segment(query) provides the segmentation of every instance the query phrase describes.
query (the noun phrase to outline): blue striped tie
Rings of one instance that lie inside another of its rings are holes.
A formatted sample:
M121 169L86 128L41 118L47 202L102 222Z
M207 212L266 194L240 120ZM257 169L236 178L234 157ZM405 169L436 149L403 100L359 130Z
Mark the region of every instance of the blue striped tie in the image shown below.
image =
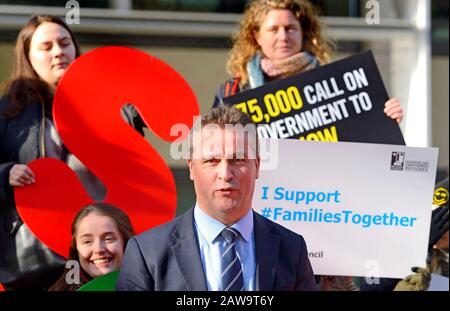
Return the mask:
M221 264L222 287L224 291L243 291L244 289L243 273L242 272L241 263L237 255L235 248L236 240L239 236L239 232L233 228L225 227L221 233L221 235L225 241L225 245L224 249L222 253Z

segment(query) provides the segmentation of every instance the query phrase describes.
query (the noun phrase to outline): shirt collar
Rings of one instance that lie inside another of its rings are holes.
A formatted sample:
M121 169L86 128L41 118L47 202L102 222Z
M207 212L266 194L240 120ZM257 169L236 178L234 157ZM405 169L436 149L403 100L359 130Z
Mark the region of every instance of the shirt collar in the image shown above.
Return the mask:
M194 219L198 229L203 235L209 243L213 243L213 242L226 226L222 223L216 219L206 214L198 205L196 202L194 209ZM249 211L237 222L231 226L239 231L241 235L246 242L250 241L251 236L253 229L253 210L249 208Z

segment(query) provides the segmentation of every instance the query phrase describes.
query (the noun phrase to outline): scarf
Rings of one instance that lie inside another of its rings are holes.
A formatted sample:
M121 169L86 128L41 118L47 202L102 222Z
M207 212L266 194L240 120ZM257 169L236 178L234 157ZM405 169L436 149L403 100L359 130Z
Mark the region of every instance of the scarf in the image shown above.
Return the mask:
M302 72L319 67L319 63L315 56L307 52L301 52L282 60L271 60L265 57L263 57L258 52L247 64L247 71L249 75L249 84L251 88L255 88L261 86L266 82L264 76L265 75L270 78L276 79L283 78Z

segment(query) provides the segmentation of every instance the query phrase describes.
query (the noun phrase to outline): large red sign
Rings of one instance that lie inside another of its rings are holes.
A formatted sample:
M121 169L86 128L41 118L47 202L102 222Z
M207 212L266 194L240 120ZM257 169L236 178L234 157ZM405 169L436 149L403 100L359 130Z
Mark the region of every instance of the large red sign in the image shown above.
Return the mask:
M191 128L194 116L199 114L198 104L194 94L186 81L173 69L158 59L138 50L122 47L107 47L96 49L81 56L70 66L60 82L55 95L53 108L55 125L66 147L101 180L108 190L104 202L114 204L128 214L137 233L168 221L174 217L176 206L176 188L170 169L155 149L121 117L120 111L125 104L133 104L150 130L159 137L167 141L173 141L179 137L170 136L170 129L175 124L186 124ZM63 256L67 256L71 239L70 228L74 217L81 207L93 202L75 174L65 163L58 160L45 158L34 161L29 164L36 176L36 184L15 190L15 197L20 215L32 232L51 249Z

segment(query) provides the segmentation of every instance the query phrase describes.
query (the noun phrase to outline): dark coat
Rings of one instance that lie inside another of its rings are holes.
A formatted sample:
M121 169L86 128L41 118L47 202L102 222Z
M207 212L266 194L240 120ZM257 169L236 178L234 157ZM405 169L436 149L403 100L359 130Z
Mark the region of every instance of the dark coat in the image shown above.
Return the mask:
M127 246L116 286L116 290L147 291L183 291L187 290L200 291L208 290L200 256L199 246L194 227L194 207L181 215L170 222L152 229L130 239ZM315 290L315 282L304 239L299 235L265 218L254 212L254 226L256 261L256 278L255 289L259 291L276 290Z

